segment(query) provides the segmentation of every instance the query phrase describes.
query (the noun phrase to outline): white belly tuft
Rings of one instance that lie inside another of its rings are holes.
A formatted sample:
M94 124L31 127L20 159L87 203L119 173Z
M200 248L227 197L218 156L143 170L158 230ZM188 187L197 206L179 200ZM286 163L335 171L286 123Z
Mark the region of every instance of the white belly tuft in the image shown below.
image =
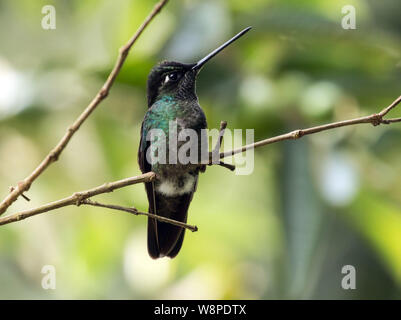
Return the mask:
M184 184L180 186L178 182L178 180L165 180L160 183L156 188L156 191L166 196L179 196L188 193L193 192L196 181L196 177L189 174L186 174Z

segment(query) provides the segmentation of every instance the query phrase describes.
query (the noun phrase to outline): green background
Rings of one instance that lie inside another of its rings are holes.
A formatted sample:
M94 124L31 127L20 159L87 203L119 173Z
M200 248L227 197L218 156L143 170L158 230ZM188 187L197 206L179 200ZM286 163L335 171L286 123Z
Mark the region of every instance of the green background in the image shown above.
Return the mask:
M367 124L334 130L293 141L280 143L255 150L254 174L238 176L220 167L210 167L201 175L197 191L189 211L189 223L199 226L199 232L187 233L182 250L176 259L150 260L146 249L146 218L92 207L67 207L20 222L0 227L0 298L45 299L83 298L90 299L187 298L204 299L320 299L401 298L401 128L399 124L376 127ZM230 128L255 129L255 139L259 140L293 130L378 112L400 95L401 57L401 3L396 0L369 1L343 0L264 1L260 0L204 1L177 1L169 3L145 31L132 50L108 97L76 134L58 162L51 166L34 184L27 194L32 200L28 203L21 198L9 209L10 213L37 206L104 183L140 174L136 159L141 121L146 111L146 79L151 66L163 59L194 62L247 26L252 25L254 29L207 64L199 75L197 92L211 128L217 128L221 120L227 120ZM30 173L57 142L103 84L115 61L120 47L128 40L154 5L154 1L0 0L0 197L5 198L9 188ZM94 199L105 202L148 209L143 185L134 185ZM56 268L57 290L44 290L41 286L43 265L52 265ZM54 5L57 13L56 30L43 30L41 8L49 4ZM349 4L356 7L356 30L341 29L342 7ZM341 286L343 265L353 265L356 270L356 290L344 290ZM396 109L391 116L401 116Z

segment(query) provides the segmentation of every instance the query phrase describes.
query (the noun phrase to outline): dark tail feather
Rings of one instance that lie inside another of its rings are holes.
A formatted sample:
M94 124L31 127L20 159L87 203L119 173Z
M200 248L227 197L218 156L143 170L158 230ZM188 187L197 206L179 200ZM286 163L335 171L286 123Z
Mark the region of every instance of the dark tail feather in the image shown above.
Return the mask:
M178 239L175 245L172 249L168 254L167 256L171 258L174 258L179 252L182 246L185 233L185 229L182 229L182 230Z
M155 259L159 258L160 254L157 237L157 231L156 220L152 218L148 218L148 241L147 239L148 245L148 252L151 257L151 258ZM151 212L150 209L149 212Z
M171 258L175 257L181 249L185 232L185 229L168 223L157 221L153 218L148 218L148 251L150 256L155 259L167 256ZM186 223L187 219L187 213L190 202L191 202L193 193L190 193L175 197L168 197L155 192L156 204L156 211L158 215ZM154 213L153 205L150 205L149 212Z

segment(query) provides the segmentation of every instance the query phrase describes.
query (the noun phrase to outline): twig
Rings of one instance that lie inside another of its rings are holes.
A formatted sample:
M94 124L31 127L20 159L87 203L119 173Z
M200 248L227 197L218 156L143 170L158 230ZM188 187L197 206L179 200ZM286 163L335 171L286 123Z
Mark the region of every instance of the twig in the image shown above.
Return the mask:
M379 114L382 118L383 117L386 115L401 102L401 96L398 97L398 98L393 101L390 105L382 110Z
M0 218L0 225L3 225L19 221L39 214L57 209L63 207L73 205L79 206L83 201L94 196L105 193L108 193L121 188L131 185L139 183L143 183L153 181L155 175L152 171L141 175L120 180L114 182L106 183L102 185L88 190L75 193L69 197L49 203L33 209L27 210L7 216Z
M287 140L295 140L300 138L304 136L324 131L331 129L365 123L369 123L375 126L382 124L389 124L397 122L401 122L401 118L383 119L387 114L401 102L401 96L395 100L387 107L380 112L376 114L371 114L371 115L353 119L336 122L314 127L305 129L299 129L288 133L263 140L247 145L241 147L236 149L225 152L221 152L219 155L220 159L244 152L251 149L260 147L282 141ZM212 164L211 160L209 163Z
M3 225L15 222L43 213L63 207L74 205L78 206L83 205L88 205L107 208L131 213L137 215L144 215L158 220L164 222L179 226L190 230L193 232L198 231L197 226L189 225L185 223L150 213L142 212L139 211L135 208L129 208L116 205L108 205L89 200L89 198L100 194L112 192L113 191L134 184L141 183L152 182L156 176L152 171L138 176L137 176L105 184L88 190L75 193L69 197L43 205L36 208L24 211L0 218L0 225Z
M21 195L25 200L29 202L30 201L30 197L29 199L26 195L25 196L22 192ZM12 186L11 187L10 185L9 190L11 193L14 189L14 187Z
M112 205L104 204L87 199L86 199L81 202L81 204L85 205L89 205L93 206L106 208L131 213L135 215L144 215L159 220L159 221L175 225L181 227L185 228L194 232L198 231L198 230L197 226L193 226L176 220L171 219L161 216L146 212L141 212L134 208L123 207L118 205Z
M219 155L219 151L221 147L223 140L225 130L227 126L227 122L225 121L221 121L220 125L218 141L213 149L209 154L209 160L208 164L209 166L214 165L219 165L233 171L235 170L235 166L230 164L228 164L220 160ZM215 158L216 159L218 160L216 162Z
M389 124L399 122L401 122L401 118L394 118L390 119L383 119L382 123L385 124Z
M221 121L220 124L219 133L219 137L217 142L212 152L212 158L213 156L213 155L219 152L221 145L223 141L224 133L227 126L227 121Z
M47 168L51 164L58 160L61 153L65 148L74 134L75 134L83 123L96 108L107 96L128 55L131 48L136 41L140 36L144 30L165 5L169 0L162 0L157 3L151 12L128 42L119 50L119 55L115 64L111 72L103 86L84 111L67 130L65 134L59 142L50 152L34 171L16 186L6 197L0 204L0 215L2 215L12 203L16 201L21 194L29 189L32 184Z

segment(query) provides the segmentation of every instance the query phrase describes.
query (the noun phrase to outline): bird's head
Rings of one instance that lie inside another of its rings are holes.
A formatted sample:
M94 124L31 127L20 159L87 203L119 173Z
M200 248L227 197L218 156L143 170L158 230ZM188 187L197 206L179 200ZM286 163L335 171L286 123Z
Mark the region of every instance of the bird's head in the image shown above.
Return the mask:
M195 64L186 64L170 61L164 61L153 67L148 77L147 87L148 105L149 107L159 98L166 95L177 97L188 98L192 95L195 95L195 82L197 71L193 69Z
M164 96L167 95L180 99L187 99L196 98L195 89L195 81L198 73L204 64L230 44L236 40L252 28L250 26L239 33L231 39L197 62L192 64L187 64L171 61L165 61L160 63L153 67L148 77L147 88L148 107L150 107L155 101Z

